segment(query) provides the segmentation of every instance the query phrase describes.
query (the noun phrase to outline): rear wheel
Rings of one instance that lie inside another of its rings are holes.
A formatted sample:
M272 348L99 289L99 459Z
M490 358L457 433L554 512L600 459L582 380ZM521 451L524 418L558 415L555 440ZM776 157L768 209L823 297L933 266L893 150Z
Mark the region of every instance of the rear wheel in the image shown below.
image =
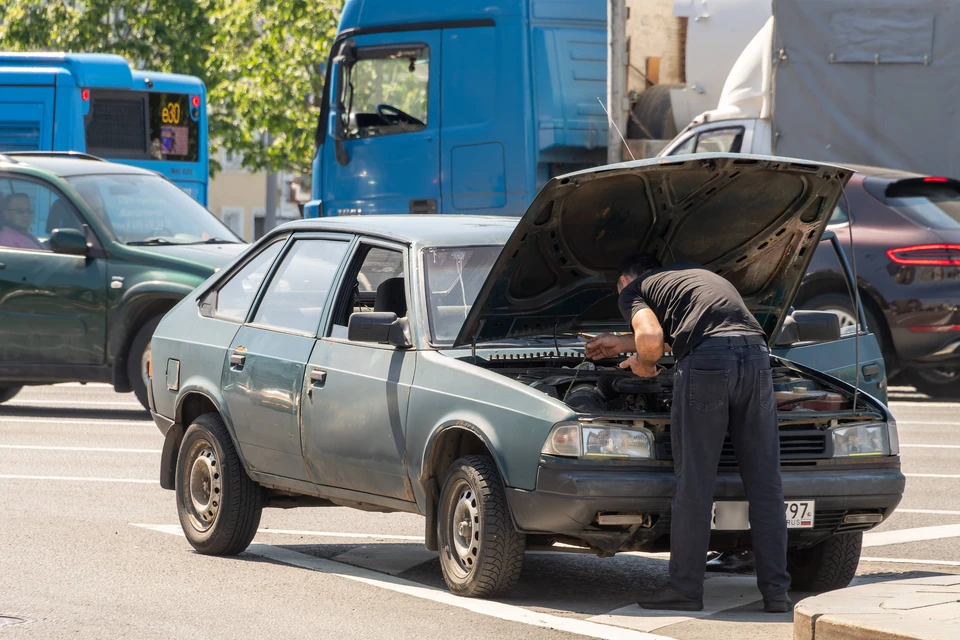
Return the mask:
M525 547L525 537L514 528L507 505L503 485L493 461L487 456L474 455L463 457L454 462L444 482L440 497L437 522L441 569L448 588L458 596L481 597L502 594L517 584L522 569Z
M0 404L1 404L10 400L18 394L22 390L22 386L8 386L4 387L0 387Z
M931 397L955 399L960 396L960 368L941 367L943 368L922 368L910 369L905 372L906 379L919 391Z
M850 533L833 536L811 547L787 550L788 571L792 579L790 588L801 591L823 592L843 588L849 585L856 573L860 558L862 543L862 533Z
M158 315L143 325L137 333L132 342L127 358L127 372L130 385L138 400L145 409L150 409L148 399L147 386L149 382L149 368L151 356L151 338L162 317Z
M179 520L188 542L199 552L208 555L235 555L245 550L257 532L263 505L263 489L247 475L237 454L227 429L219 415L209 412L197 418L184 435L177 460L175 489Z

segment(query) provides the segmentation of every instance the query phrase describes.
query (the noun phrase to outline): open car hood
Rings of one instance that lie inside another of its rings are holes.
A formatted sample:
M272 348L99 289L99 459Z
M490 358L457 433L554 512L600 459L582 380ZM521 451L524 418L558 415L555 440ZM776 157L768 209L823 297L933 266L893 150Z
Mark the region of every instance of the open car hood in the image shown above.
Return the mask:
M616 269L623 258L635 251L654 252L666 266L683 258L700 264L733 282L772 343L852 170L834 166L784 158L725 154L702 154L651 159L596 168L554 178L547 183L519 222L489 274L455 341L456 346L516 337L553 335L573 331L627 330L616 303Z

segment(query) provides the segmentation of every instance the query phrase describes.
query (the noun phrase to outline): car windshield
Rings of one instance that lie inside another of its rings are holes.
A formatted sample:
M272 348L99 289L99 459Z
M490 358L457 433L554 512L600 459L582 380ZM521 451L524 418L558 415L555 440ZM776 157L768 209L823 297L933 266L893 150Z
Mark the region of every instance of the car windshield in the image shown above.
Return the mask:
M130 245L151 245L237 243L242 241L212 214L174 184L159 176L136 174L121 174L107 175L100 174L66 178L83 199L120 242Z
M451 344L458 334L468 313L502 248L500 245L488 246L458 247L442 247L425 249L422 254L425 276L428 317L433 344Z

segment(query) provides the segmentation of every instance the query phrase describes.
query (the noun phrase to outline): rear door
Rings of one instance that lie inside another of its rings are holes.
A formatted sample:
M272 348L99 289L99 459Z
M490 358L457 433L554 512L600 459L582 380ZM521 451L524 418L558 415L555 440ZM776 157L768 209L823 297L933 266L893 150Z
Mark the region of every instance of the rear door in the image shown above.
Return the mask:
M311 234L296 236L284 249L246 321L236 334L227 353L222 374L222 393L238 440L251 470L301 480L308 480L301 447L300 426L300 405L305 366L313 348L330 289L349 246L349 237L332 235Z
M440 212L440 65L441 31L435 30L357 36L346 42L334 64L327 141L321 152L325 154L322 191L324 215L343 215L377 213L436 213Z
M35 86L0 83L0 151L35 151L52 149L53 127L53 107L55 92L54 86ZM16 82L17 73L11 82Z

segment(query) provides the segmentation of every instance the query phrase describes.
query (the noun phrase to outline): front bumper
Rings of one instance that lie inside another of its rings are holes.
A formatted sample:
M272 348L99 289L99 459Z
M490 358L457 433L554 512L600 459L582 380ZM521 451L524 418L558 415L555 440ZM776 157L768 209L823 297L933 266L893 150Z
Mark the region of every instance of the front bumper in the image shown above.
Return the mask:
M573 464L542 464L538 474L537 489L532 491L508 488L507 497L517 528L524 532L570 536L610 553L626 550L653 550L667 547L671 504L676 481L672 470L585 469ZM865 468L843 465L797 469L786 468L781 471L785 499L813 499L817 503L814 529L793 529L788 532L791 546L811 544L836 533L847 531L862 531L876 525L845 526L842 519L850 512L879 513L885 520L900 502L905 486L898 459L894 458L884 466ZM715 500L747 500L739 473L718 473L714 494ZM598 526L597 519L598 512L606 512L651 515L652 526ZM749 532L725 532L713 532L711 549L749 547Z

